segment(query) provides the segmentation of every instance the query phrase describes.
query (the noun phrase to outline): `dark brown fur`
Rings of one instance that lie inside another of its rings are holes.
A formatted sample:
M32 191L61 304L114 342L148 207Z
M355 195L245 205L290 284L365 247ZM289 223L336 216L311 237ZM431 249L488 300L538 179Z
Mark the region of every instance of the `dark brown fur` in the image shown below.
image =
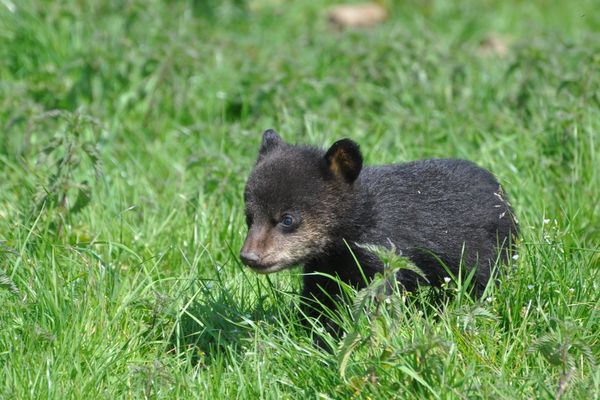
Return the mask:
M264 133L257 162L248 180L244 194L249 232L241 252L241 260L259 273L270 273L303 263L305 272L303 294L305 300L331 307L340 294L338 284L321 274L332 275L358 288L364 287L375 274L382 271L382 261L359 245L370 244L388 246L392 242L399 253L410 258L425 274L430 285L439 285L448 274L442 264L456 275L462 267L467 272L475 269L474 286L479 289L486 286L499 253L505 262L517 231L511 210L498 183L491 173L463 160L427 160L391 165L363 168L359 146L347 139L338 140L327 152L312 147L288 145L271 129ZM422 282L416 274L408 271L399 273L398 280L408 290L413 290ZM308 308L308 314L319 315L318 309Z

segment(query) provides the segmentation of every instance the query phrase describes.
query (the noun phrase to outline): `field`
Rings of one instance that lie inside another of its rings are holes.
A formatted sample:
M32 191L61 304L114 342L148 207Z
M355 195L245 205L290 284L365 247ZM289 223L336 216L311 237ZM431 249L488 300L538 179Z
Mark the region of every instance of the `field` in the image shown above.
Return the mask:
M387 22L370 29L338 30L328 26L327 9L333 2L267 0L183 1L0 0L0 399L191 398L222 399L345 399L349 398L398 399L600 399L600 135L600 15L596 1L471 1L428 0L384 1L391 14ZM328 352L314 346L311 333L301 328L297 315L301 268L261 277L241 265L238 254L246 233L242 195L244 182L255 161L263 129L274 128L288 141L325 147L345 136L359 142L368 165L435 157L467 158L493 171L510 197L522 230L514 265L500 270L498 285L490 285L482 299L470 298L460 282L449 282L445 290L456 294L443 305L429 303L426 289L414 295L396 294L382 308L369 302L361 313L342 310L341 321L349 333Z

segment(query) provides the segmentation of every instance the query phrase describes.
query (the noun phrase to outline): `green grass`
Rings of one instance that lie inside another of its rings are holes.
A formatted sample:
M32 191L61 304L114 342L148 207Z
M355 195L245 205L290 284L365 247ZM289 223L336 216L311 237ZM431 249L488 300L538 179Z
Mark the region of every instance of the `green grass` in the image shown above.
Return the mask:
M7 398L241 398L549 398L590 399L600 397L600 247L600 18L595 1L414 1L390 2L391 20L372 30L337 32L327 27L325 7L314 1L73 1L56 2L0 0L0 398ZM301 272L297 269L266 277L254 275L241 265L237 255L245 235L242 188L256 156L262 130L273 127L289 141L324 146L343 136L359 141L368 164L387 163L430 157L468 158L495 172L509 194L522 228L518 259L481 301L469 299L458 286L458 295L442 309L397 294L386 308L342 320L351 333L330 354L313 346L311 336L299 327L296 315ZM510 41L507 55L481 55L480 43L491 34Z

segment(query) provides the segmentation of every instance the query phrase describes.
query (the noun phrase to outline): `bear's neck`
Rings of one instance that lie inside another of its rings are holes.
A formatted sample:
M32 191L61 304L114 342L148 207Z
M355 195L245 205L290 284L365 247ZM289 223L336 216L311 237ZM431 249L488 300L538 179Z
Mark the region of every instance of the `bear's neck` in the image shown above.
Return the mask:
M370 237L369 232L376 226L376 216L377 210L375 209L373 199L365 186L358 180L355 184L350 195L346 201L340 216L340 226L336 233L336 238L340 239L344 239L348 242L363 243Z
M371 233L376 224L376 215L371 197L368 192L362 186L358 185L353 188L352 195L345 199L340 205L339 226L332 232L334 239L324 252L316 256L305 264L305 273L318 272L339 276L342 280L356 284L363 281L362 277L372 278L376 272L381 272L382 266L380 260L371 253L361 247L360 244L370 244Z

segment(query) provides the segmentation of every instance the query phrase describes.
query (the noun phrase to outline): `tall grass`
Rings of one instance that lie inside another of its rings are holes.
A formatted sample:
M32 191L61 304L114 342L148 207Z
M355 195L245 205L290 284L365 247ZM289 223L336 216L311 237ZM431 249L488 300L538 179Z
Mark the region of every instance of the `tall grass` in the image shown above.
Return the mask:
M470 1L389 2L390 20L375 29L339 32L327 27L325 2L231 1L224 2L110 1L0 1L0 395L6 398L600 398L600 296L600 194L600 91L600 19L593 1L568 2ZM500 270L500 283L489 287L483 300L471 299L461 286L450 282L445 289L457 294L445 304L429 304L426 291L410 296L398 293L382 306L348 307L340 317L348 335L338 340L328 338L335 351L322 351L298 321L300 269L260 278L242 267L237 256L244 236L242 187L256 156L261 131L273 126L289 141L324 146L343 136L359 141L368 164L389 163L428 157L468 158L493 171L506 188L523 230L514 268ZM506 55L483 51L490 36L507 42Z

